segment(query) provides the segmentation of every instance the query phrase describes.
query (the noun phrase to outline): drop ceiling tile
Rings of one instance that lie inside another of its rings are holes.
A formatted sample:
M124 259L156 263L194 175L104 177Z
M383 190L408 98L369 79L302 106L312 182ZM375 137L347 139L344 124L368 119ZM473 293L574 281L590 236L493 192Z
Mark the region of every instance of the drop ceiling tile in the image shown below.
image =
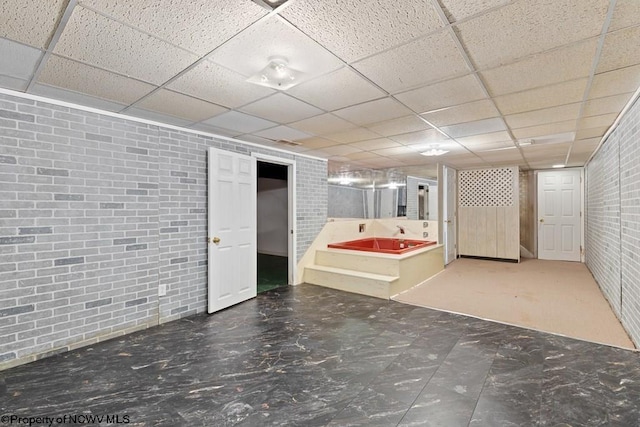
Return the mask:
M504 115L514 114L529 111L582 101L588 80L587 78L583 78L521 92L513 93L494 98L497 106Z
M638 47L640 44L640 26L636 26L609 33L606 35L600 58L597 66L596 73L601 73L633 65L640 64L640 51Z
M615 95L607 97L594 99L590 100L585 103L583 115L586 117L610 113L620 113L624 107L631 98L634 93L623 93L625 94Z
M465 145L471 145L484 144L498 142L511 142L511 138L508 132L504 131L497 132L489 133L484 134L458 138L456 140L461 143Z
M534 145L522 147L522 151L526 160L529 161L538 161L550 158L562 158L562 162L563 164L566 157L572 144L570 141L565 143L541 145Z
M206 60L204 60L194 67L167 85L170 89L196 97L231 108L235 108L275 93L273 89L249 83L244 76Z
M433 129L428 129L430 130L421 131L398 135L392 136L389 138L401 144L406 145L431 144L434 143L442 143L450 140L448 138L439 132Z
M367 160L380 158L381 156L375 153L367 151L362 151L354 153L348 154L345 156L351 160Z
M575 131L576 127L576 121L574 120L567 121L530 127L526 127L512 130L514 136L519 139L526 139L539 137L543 137L549 135L553 135Z
M159 1L145 0L129 1L81 0L81 4L108 15L118 20L199 55L203 55L209 52L261 17L267 14L267 10L250 1L240 2L231 2L203 0L171 0Z
M466 74L470 72L449 31L445 30L429 36L381 53L354 64L355 68L388 92L395 93L421 85Z
M58 21L64 12L64 8L67 2L64 0L50 0L46 1L38 0L22 0L18 1L4 1L0 3L0 37L5 37L41 49L45 48L54 32Z
M381 136L365 128L357 128L326 135L325 137L334 141L342 143L349 143L358 141L374 139Z
M127 106L122 103L115 102L81 93L74 91L51 86L43 84L36 83L30 91L30 93L75 104L81 105L108 111L118 112Z
M291 128L287 126L276 126L278 127L271 128L254 133L254 135L264 138L275 140L279 140L292 141L302 140L310 137L311 135L296 129Z
M491 100L485 99L481 100L445 108L421 114L425 119L434 125L439 127L456 124L470 122L499 116L500 114Z
M587 77L590 73L593 57L596 51L597 39L591 39L584 42L541 54L532 56L511 64L482 72L481 74L487 84L489 92L494 96L502 95L555 84L566 81Z
M302 83L288 90L288 93L297 98L329 111L361 103L386 96L386 93L375 86L347 67L345 67L333 72ZM326 96L329 92L332 96Z
M299 0L291 3L281 14L306 34L347 62L352 62L356 60L398 45L442 27L443 25L431 3L421 0L404 0L401 8L396 3L383 0L328 2L312 0Z
M199 122L203 120L227 111L226 108L195 98L165 89L160 89L135 104L135 107L170 115L184 119L193 122Z
M502 150L486 151L477 153L482 159L486 161L491 163L498 162L512 162L517 164L523 160L521 153L516 149L510 149L508 150Z
M354 124L338 117L337 117L330 113L326 113L296 122L290 124L291 127L304 131L311 134L324 134L337 132L357 127Z
M597 115L598 116L585 117L580 120L578 124L578 129L586 129L604 127L610 127L618 116L618 113L609 113L611 114Z
M235 137L242 134L242 132L228 130L228 129L219 128L215 126L210 125L205 122L201 122L199 123L195 123L189 126L190 128L201 131L217 135L229 137Z
M361 160L360 162L364 165L369 168L375 169L388 168L399 167L404 166L403 162L395 160L391 158L381 156L380 159L373 159Z
M311 137L313 138L308 138L296 141L301 142L304 147L311 149L322 149L322 148L336 145L336 141L326 139L318 137Z
M578 140L574 141L573 146L572 144L571 154L586 153L592 153L599 144L601 139L597 137L593 138Z
M269 147L277 147L282 149L286 146L280 145L269 139L253 135L247 134L237 138L240 140L246 142L263 145Z
M511 2L511 0L484 0L480 1L476 0L441 0L442 8L450 22L455 22L480 13L492 8L503 6Z
M569 158L569 162L566 163L566 166L570 167L574 167L576 166L580 167L583 166L590 157L591 156L591 152L585 153L573 153L573 150L570 154Z
M508 125L512 128L521 128L541 125L570 120L577 120L580 112L581 103L574 103L572 104L564 105L538 110L506 116L505 119Z
M369 151L378 150L386 148L391 148L400 146L402 145L394 141L387 138L380 138L376 139L369 140L356 142L349 145L354 146L360 149Z
M389 136L429 129L432 128L417 116L412 115L373 124L368 127L371 131L383 136Z
M330 155L335 156L346 156L350 154L361 152L364 151L358 148L348 145L338 145L324 148L321 150Z
M29 80L32 76L39 61L42 55L40 50L6 39L0 38L0 58L4 58L0 62L0 75L17 78L23 80Z
M126 110L125 115L133 116L161 123L184 127L186 127L192 123L192 121L180 118L170 115L148 110L140 108L134 107Z
M536 54L568 44L599 35L608 9L609 0L539 0L535 2L519 1L457 25L457 31L472 60L481 70L503 65L532 54Z
M257 73L269 64L269 58L274 56L287 58L289 67L306 74L299 79L300 82L329 72L340 68L343 64L329 52L324 49L303 33L287 23L276 14L269 18L254 24L212 53L208 58L214 62L248 77Z
M616 2L614 11L611 22L609 27L609 31L613 31L630 26L637 25L640 23L640 3L636 0L618 0Z
M444 127L440 129L451 137L456 138L488 133L492 133L506 130L505 124L502 118L493 118L470 122Z
M595 75L592 84L589 94L589 99L594 99L623 93L634 92L640 85L640 65L639 65Z
M131 104L153 90L154 86L97 68L52 55L47 62L39 78L39 82L49 85L124 104Z
M332 113L355 124L364 125L376 122L398 118L411 114L413 112L392 98L381 99L337 110Z
M240 108L242 111L273 121L280 123L289 123L305 119L323 113L319 109L282 93L278 93L252 103Z
M277 126L277 123L266 120L246 114L236 111L229 111L211 118L202 122L208 125L239 132L240 133L251 133L271 127Z
M477 143L472 142L463 144L466 148L473 151L477 153L480 152L494 150L515 149L516 147L513 142L509 141L501 141L499 142Z
M29 82L28 80L19 79L14 77L7 76L0 74L0 87L18 91L25 91L28 86Z
M197 60L197 56L160 40L109 19L83 7L76 6L72 15L54 50L55 53L84 63L155 84L162 84Z
M473 75L469 75L461 77L427 86L398 94L396 98L410 108L417 112L426 112L446 107L467 103L485 98L485 94L477 80Z

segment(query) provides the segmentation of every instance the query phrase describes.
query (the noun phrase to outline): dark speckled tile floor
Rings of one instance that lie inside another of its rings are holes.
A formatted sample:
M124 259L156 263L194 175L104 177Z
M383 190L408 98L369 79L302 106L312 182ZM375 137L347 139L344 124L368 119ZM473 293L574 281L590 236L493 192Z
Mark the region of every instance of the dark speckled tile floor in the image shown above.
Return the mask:
M198 315L138 333L0 372L0 413L27 416L60 416L66 414L127 415L134 426L489 426L640 426L640 357L638 353L461 316L307 285L291 288L281 288L211 316Z

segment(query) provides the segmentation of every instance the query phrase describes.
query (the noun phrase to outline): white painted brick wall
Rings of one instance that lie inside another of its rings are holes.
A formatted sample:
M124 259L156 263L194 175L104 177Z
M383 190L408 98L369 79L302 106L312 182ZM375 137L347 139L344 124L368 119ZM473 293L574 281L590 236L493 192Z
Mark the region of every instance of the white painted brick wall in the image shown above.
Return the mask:
M297 253L300 258L327 220L327 162L243 144L31 100L0 94L0 369L206 310L207 263L206 226L207 212L207 148L211 146L248 154L252 151L297 160ZM158 283L167 284L168 296L157 298Z
M640 103L636 102L622 119L619 125L612 133L586 168L587 174L585 232L585 243L586 263L625 328L636 344L640 344L640 243Z

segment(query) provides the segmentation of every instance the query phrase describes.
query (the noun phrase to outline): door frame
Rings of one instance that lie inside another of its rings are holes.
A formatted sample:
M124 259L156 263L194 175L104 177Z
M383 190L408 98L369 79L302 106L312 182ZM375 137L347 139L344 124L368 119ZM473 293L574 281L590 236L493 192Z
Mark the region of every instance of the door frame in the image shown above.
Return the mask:
M533 224L532 222L535 251L535 258L538 259L539 252L538 247L538 188L539 172L559 172L563 170L580 170L580 210L581 214L580 219L580 244L581 248L580 257L580 262L585 263L585 188L586 184L585 179L585 171L584 167L572 167L570 168L544 169L534 171L534 187L535 185L534 211Z
M444 248L443 259L444 257L445 266L457 259L458 255L458 223L457 219L458 211L458 170L446 165L441 165L438 169L439 174L438 181L438 197L439 205L438 209L439 215L439 236ZM448 214L447 201L448 186L452 185L453 191L453 210L452 219L453 223L451 227L453 232L454 255L453 259L448 259L448 245L446 237L445 239L447 225L446 220L446 215ZM452 170L456 181L451 184L447 178L447 170Z
M288 272L287 277L288 285L294 285L297 271L297 248L296 211L296 161L292 159L283 158L256 152L252 152L251 156L256 158L257 162L262 162L283 165L287 166L287 182L288 204L288 224L287 228L288 232Z

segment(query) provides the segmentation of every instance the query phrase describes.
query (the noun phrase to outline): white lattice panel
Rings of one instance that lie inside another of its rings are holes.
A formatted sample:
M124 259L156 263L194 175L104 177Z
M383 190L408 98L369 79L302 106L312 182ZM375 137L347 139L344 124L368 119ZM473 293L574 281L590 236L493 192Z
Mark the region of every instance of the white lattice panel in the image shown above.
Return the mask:
M493 169L471 170L459 172L459 202L461 207L489 207L514 206L514 170L511 168L495 168Z

